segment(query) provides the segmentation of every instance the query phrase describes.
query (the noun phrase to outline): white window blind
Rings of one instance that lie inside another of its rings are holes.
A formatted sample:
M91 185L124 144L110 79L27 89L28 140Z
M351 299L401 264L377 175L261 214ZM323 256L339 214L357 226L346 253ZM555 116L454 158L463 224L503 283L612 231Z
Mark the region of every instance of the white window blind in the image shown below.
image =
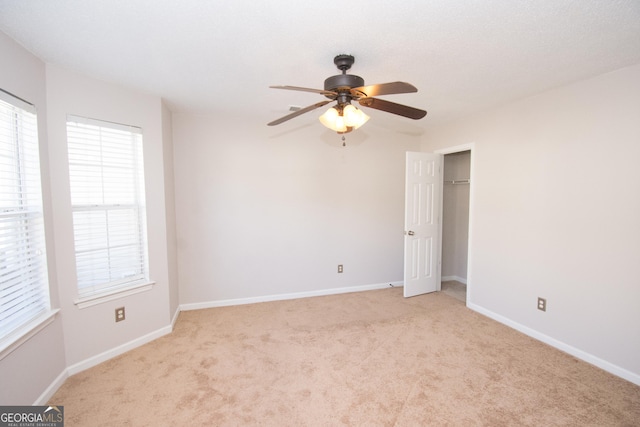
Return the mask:
M0 342L36 318L50 310L50 305L42 203L38 137L36 112L33 106L0 90Z
M71 196L72 203L78 289L80 297L96 295L138 284L148 280L143 164L142 133L140 128L74 116L67 116L67 127Z

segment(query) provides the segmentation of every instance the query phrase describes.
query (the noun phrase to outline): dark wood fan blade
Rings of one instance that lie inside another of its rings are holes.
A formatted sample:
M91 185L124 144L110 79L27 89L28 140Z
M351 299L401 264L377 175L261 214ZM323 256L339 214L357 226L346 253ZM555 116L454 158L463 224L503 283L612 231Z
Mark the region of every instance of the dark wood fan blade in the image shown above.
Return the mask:
M270 88L290 90L301 91L316 93L327 96L337 96L337 92L316 89L300 87L284 85L281 85L277 86L269 86Z
M301 109L290 114L268 123L268 126L272 126L277 125L296 117L305 113L313 110L323 106L334 101L332 100L325 100Z
M371 98L361 98L359 101L360 105L367 107L376 109L409 118L416 120L425 117L427 113L426 111L404 105L391 102L375 98Z
M417 88L409 83L403 82L394 82L364 86L354 88L351 90L364 93L366 97L372 97L376 96L393 94L410 93L417 92Z

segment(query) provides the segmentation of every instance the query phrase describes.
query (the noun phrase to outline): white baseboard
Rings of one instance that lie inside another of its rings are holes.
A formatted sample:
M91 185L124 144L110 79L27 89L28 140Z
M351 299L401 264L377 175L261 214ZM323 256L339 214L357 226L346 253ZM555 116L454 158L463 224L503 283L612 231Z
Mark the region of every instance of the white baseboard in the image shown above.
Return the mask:
M60 387L69 376L67 369L64 369L58 376L36 400L33 404L35 406L45 405Z
M179 316L181 310L180 306L178 306L172 318L171 325L171 329L173 332L173 328L174 329Z
M442 276L441 279L442 282L447 281L457 281L466 285L467 284L467 280L468 279L457 276Z
M227 306L251 304L256 303L303 298L357 292L381 289L392 287L398 287L403 286L403 281L397 282L386 282L378 284L355 286L351 287L327 289L315 291L301 292L282 294L269 295L257 297L242 298L210 301L206 302L182 304L179 309L185 311Z
M615 375L640 386L640 375L627 370L567 344L556 339L525 326L468 301L467 302L467 307L475 311L510 327L551 346Z
M126 352L143 345L172 332L172 326L170 325L157 330L99 354L70 366L67 369L68 376L73 375L95 366L103 362L113 358Z

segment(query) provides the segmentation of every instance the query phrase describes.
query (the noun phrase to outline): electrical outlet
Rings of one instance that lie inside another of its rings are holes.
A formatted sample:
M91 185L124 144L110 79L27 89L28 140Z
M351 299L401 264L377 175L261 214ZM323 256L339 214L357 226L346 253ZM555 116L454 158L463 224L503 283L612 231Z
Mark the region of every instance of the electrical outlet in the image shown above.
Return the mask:
M538 297L537 308L542 311L546 311L546 299Z
M341 264L339 265L338 266L338 273L343 273L343 265Z
M115 321L118 322L125 320L125 307L115 308Z

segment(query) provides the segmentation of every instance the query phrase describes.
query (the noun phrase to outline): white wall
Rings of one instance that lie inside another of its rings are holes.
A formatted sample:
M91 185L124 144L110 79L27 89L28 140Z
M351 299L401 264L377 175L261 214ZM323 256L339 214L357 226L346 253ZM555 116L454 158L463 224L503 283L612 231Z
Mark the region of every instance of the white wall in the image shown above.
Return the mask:
M640 64L545 93L434 130L424 137L423 150L428 151L475 142L469 278L470 306L546 339L636 383L640 383L640 286L635 268L640 264L640 84ZM547 312L536 310L537 296L547 298Z
M56 245L58 292L63 313L66 359L73 372L92 365L91 360L97 360L113 354L114 349L147 336L154 336L166 332L171 320L170 305L170 287L178 285L170 283L170 254L168 232L172 229L167 224L167 210L164 147L170 147L171 139L163 137L163 130L168 129L162 122L167 116L159 97L139 93L71 72L51 65L47 65L48 130L50 147L51 181ZM150 277L156 283L150 291L81 309L73 302L77 295L71 207L69 189L66 131L66 119L68 114L76 115L142 127L143 133ZM114 309L121 306L126 308L126 320L115 324Z
M402 280L405 151L419 149L420 137L402 134L376 126L374 118L361 129L346 136L347 146L341 147L340 136L325 129L317 120L318 113L295 119L298 123L269 127L261 120L246 120L233 115L218 117L177 114L173 121L175 149L176 208L179 248L180 304L212 303L220 301L389 283ZM344 273L337 274L337 264L344 264Z
M52 226L51 191L49 184L48 141L46 129L47 113L46 105L45 64L0 31L0 56L3 64L0 68L0 88L26 100L36 106L38 117L38 126L43 187L43 198L45 213L45 230L47 242L47 252L49 267L49 279L53 308L58 307L55 255L53 241L54 235ZM46 389L65 369L65 361L63 335L61 316L57 315L53 322L28 341L0 361L0 405L29 405L34 403Z

